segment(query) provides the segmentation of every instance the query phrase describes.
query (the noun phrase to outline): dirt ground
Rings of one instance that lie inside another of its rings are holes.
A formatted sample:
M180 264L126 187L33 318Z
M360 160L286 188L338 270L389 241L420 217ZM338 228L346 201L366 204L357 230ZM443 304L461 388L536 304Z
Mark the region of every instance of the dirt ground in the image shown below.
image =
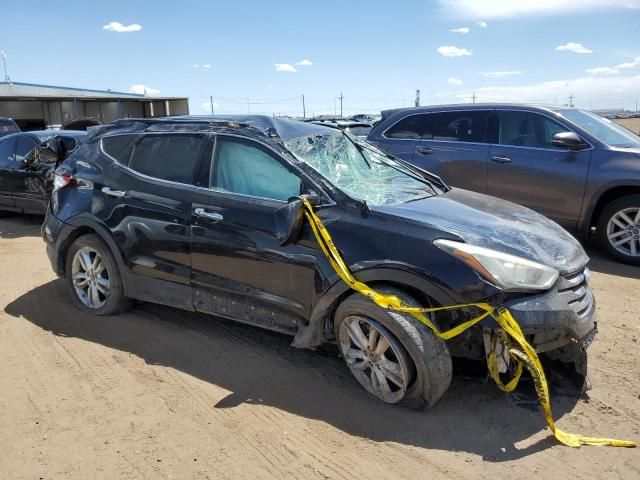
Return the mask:
M586 478L640 479L640 449L589 447L573 449L559 445L552 438L539 411L512 405L496 387L477 378L455 377L450 390L432 411L418 412L382 405L368 396L352 378L333 347L314 352L292 349L286 337L225 321L148 304L139 305L130 312L110 318L96 318L79 313L70 302L64 284L52 274L39 233L40 218L7 217L0 220L0 479L177 478L217 479L296 478L304 479L409 478ZM597 297L600 333L590 349L590 375L593 385L587 401L558 395L552 399L558 426L570 432L640 441L640 269L616 264L592 252L593 288Z
M616 119L615 121L635 133L640 135L640 118L627 118L623 119Z

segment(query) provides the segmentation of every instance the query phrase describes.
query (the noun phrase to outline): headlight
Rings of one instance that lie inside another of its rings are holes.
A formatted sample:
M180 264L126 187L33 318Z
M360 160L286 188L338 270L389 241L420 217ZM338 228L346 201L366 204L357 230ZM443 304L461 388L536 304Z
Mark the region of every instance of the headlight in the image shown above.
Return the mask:
M559 274L555 269L523 258L493 250L461 242L439 239L433 242L436 246L460 259L492 283L504 290L546 290L553 286L557 279Z

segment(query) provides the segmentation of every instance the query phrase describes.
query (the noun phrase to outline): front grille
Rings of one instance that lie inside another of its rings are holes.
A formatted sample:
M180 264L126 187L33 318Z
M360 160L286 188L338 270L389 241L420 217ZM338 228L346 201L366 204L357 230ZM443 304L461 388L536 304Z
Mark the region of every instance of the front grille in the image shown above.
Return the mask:
M583 270L574 273L561 276L558 285L558 293L576 313L581 318L587 316L594 307L594 302L592 293L588 285L588 281L590 274L587 266Z

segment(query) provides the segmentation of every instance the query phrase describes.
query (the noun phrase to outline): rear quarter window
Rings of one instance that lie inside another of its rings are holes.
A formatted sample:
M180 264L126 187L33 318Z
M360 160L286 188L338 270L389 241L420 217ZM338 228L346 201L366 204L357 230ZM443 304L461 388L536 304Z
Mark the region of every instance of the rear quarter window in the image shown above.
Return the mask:
M140 136L138 135L115 135L117 136L105 137L102 140L102 147L105 153L123 165L128 165L134 145Z

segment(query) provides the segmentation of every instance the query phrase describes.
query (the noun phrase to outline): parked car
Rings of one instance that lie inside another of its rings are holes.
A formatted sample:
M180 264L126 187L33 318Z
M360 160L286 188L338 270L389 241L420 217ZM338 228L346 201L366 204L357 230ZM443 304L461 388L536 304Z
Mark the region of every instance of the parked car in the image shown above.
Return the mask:
M383 112L383 118L368 135L368 140L380 148L417 166L440 175L452 185L506 199L533 209L586 238L595 233L605 251L620 261L640 265L640 137L612 121L586 111L574 108L513 105L476 104L400 109Z
M371 128L371 123L343 118L317 118L315 119L305 120L312 123L342 130L356 136L366 138Z
M20 129L16 123L10 118L4 117L0 117L0 138L15 133L20 132Z
M380 115L364 114L356 114L348 118L351 120L363 122L371 124L373 124L379 120L380 120L381 116Z
M44 214L48 203L53 181L53 172L58 163L74 150L79 142L86 136L86 132L78 131L31 131L13 134L0 138L0 214L7 211L34 214Z
M579 371L585 367L583 350L595 333L595 303L588 284L588 258L579 243L559 225L526 208L481 194L449 187L441 180L336 129L309 123L259 116L238 117L177 117L161 119L120 120L93 130L86 142L57 168L54 189L42 232L53 270L66 280L73 303L82 311L108 316L127 309L132 298L220 316L290 334L296 347L314 347L336 340L350 370L365 389L384 402L431 406L445 393L451 378L451 355L485 359L484 336L496 334L497 324L489 319L446 344L412 316L385 311L341 281L323 254L302 214L300 196L305 194L358 278L413 305L448 305L482 301L508 306L538 350L573 363ZM469 309L433 317L441 328L460 322L473 312Z

